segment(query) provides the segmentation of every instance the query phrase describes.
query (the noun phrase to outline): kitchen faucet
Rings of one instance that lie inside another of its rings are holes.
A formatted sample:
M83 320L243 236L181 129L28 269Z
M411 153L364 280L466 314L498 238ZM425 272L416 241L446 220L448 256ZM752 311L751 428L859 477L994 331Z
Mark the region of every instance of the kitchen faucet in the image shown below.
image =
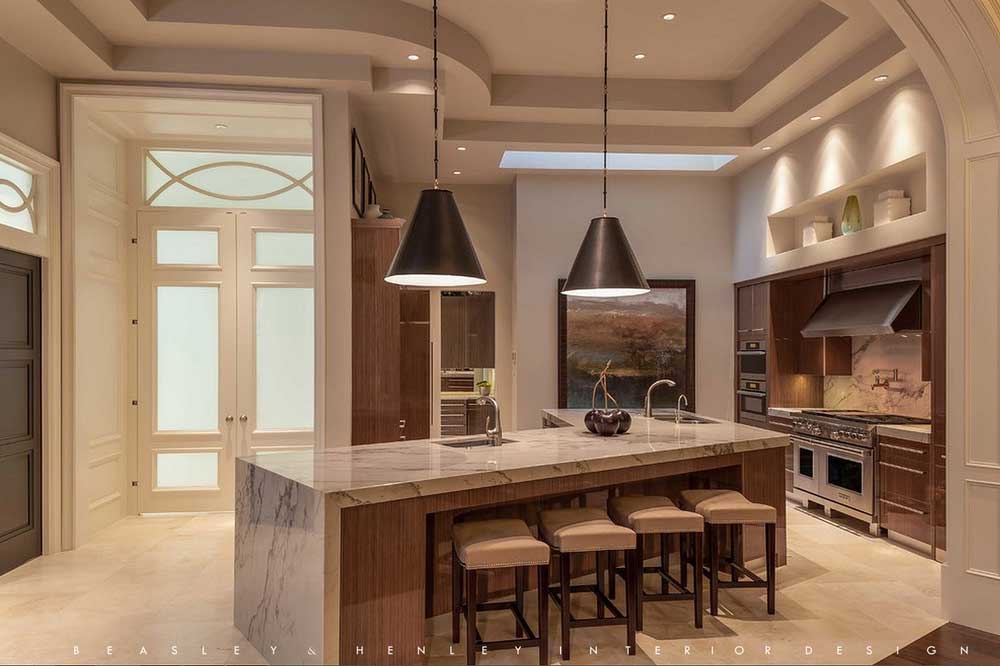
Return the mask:
M883 370L886 372L891 372L892 374L891 379L887 377L884 380L880 378L880 373L884 371L876 368L873 372L875 380L871 388L873 391L878 388L884 388L888 390L890 387L890 382L894 381L898 382L898 367L897 369L887 370Z
M679 425L681 418L681 403L683 400L684 407L688 407L688 401L685 395L681 394L678 398L676 411L675 412L675 423Z
M656 381L650 385L647 391L645 401L645 409L644 414L646 418L651 418L653 414L652 409L651 396L654 389L662 385L666 385L670 387L675 387L676 383L669 379L662 379Z
M477 404L481 406L491 404L493 408L496 426L495 428L490 428L490 418L487 414L486 421L486 434L491 446L501 446L503 441L503 436L499 404L493 396L484 396L477 399Z

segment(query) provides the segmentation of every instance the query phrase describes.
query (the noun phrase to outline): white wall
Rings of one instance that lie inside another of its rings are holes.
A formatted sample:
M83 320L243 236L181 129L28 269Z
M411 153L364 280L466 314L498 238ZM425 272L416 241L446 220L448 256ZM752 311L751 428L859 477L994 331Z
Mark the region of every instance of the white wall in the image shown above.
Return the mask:
M54 159L58 159L56 82L51 75L5 41L0 40L0 92L0 132L14 138Z
M701 413L731 419L733 412L733 293L731 267L733 244L731 220L732 202L730 179L702 176L614 176L609 179L609 214L620 217L647 279L696 279L696 366L697 410ZM599 176L520 175L516 183L516 211L514 344L517 356L515 370L517 428L540 427L540 409L557 405L557 279L566 277L591 219L601 214L601 182Z
M471 185L448 187L453 191L467 229L473 242L488 282L478 289L495 292L496 366L496 380L495 395L501 407L502 420L505 427L512 427L514 423L514 391L511 352L513 347L512 340L514 229L514 188L510 185ZM410 184L389 183L377 185L381 205L391 209L394 214L408 220L414 211L420 192L428 184Z
M771 155L736 177L734 191L735 236L734 279L739 281L834 260L943 233L945 229L945 150L943 130L935 102L925 80L918 74L914 74L863 102ZM885 225L872 231L768 258L768 216L921 153L926 153L926 214L905 223Z

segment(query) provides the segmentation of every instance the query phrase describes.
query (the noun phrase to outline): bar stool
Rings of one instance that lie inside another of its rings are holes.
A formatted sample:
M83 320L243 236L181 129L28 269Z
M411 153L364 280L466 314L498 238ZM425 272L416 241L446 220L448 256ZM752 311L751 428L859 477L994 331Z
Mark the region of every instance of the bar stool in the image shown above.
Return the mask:
M654 496L618 496L610 499L608 505L609 514L615 523L629 528L636 532L636 549L639 566L635 567L636 615L636 627L639 632L643 627L643 602L693 600L695 628L703 628L702 582L703 542L704 518L698 513L681 510L668 497ZM660 566L644 566L644 541L647 535L653 537L659 534L661 551ZM669 573L669 535L675 535L680 556L680 582ZM644 588L644 573L657 573L660 579L660 593L649 594ZM687 585L689 538L693 541L694 558L692 562L693 582L691 589ZM625 575L624 569L612 567L611 575ZM679 591L670 592L671 584Z
M460 617L464 612L467 628L466 642L467 663L472 666L476 663L476 654L484 647L491 649L512 649L516 647L539 647L539 665L548 664L548 608L547 597L550 550L547 545L533 536L525 522L518 519L495 519L454 524L453 531L452 575L453 598L452 603L452 643L460 642ZM477 599L479 571L499 568L515 568L515 600L506 602L481 602ZM511 610L516 622L516 640L482 641L476 624L477 612ZM538 636L534 634L523 615L527 567L536 567L538 578ZM466 603L462 602L463 570L464 570Z
M737 491L720 489L701 489L681 491L682 508L697 512L704 517L709 556L710 612L713 616L718 615L718 594L720 588L767 588L767 614L775 614L776 529L777 511L773 506L751 502ZM766 581L743 566L741 548L741 527L748 524L765 524ZM728 526L730 530L730 556L722 560L731 568L731 581L719 581L720 543L723 529ZM747 581L740 581L741 575L751 579Z
M631 530L613 523L604 511L594 508L569 508L540 511L539 516L540 535L559 556L559 586L551 586L550 592L561 611L561 661L570 660L570 632L572 628L626 624L628 653L633 656L636 652L635 642L634 577L636 534ZM602 555L620 551L626 551L627 583L625 614L621 612L606 595L603 573L600 563ZM595 585L571 585L571 554L594 552L598 563ZM570 613L571 593L589 592L594 594L597 602L597 618L576 618ZM612 617L605 617L607 610Z

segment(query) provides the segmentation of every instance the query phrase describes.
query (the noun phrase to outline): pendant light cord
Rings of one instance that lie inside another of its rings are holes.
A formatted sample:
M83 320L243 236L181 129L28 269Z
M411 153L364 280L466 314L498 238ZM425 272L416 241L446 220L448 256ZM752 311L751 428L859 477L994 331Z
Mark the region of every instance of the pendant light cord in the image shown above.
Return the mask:
M608 0L604 1L604 58L603 81L603 192L602 196L603 206L603 215L607 218L607 148L608 126L608 25Z
M437 45L438 35L438 7L437 0L434 0L433 5L433 83L434 105L434 189L439 189L439 159L438 136L438 117L439 113L438 98L438 49Z

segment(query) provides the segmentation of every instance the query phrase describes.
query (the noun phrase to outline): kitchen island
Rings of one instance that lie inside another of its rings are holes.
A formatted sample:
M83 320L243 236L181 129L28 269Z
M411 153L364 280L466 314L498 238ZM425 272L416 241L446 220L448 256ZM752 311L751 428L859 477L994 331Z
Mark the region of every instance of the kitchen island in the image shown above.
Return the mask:
M425 619L450 609L450 529L460 514L520 516L531 524L540 506L600 505L611 491L674 493L685 487L726 487L741 490L749 499L778 507L778 564L785 562L784 457L788 436L726 421L690 424L633 415L632 429L625 435L605 439L589 433L582 427L583 410L545 410L543 418L551 427L507 433L503 446L461 446L462 439L409 441L306 452L271 453L237 459L234 623L271 663L420 663L427 651ZM762 530L750 529L743 543L744 560L751 561L762 554ZM503 590L503 578L496 577L490 591Z

